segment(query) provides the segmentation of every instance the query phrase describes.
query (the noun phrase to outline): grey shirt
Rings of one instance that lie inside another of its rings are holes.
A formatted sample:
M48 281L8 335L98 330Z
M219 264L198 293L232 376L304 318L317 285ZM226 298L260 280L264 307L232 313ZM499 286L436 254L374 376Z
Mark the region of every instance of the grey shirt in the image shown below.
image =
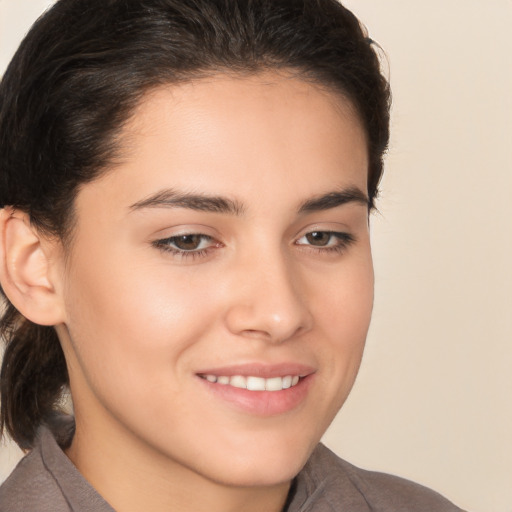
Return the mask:
M390 475L362 470L340 459L323 445L319 445L293 483L286 512L461 512L458 508L436 493L415 483ZM42 428L37 446L21 461L11 475L0 488L0 512L77 512L81 511L114 512L113 508L106 502L82 476L58 445L49 430Z

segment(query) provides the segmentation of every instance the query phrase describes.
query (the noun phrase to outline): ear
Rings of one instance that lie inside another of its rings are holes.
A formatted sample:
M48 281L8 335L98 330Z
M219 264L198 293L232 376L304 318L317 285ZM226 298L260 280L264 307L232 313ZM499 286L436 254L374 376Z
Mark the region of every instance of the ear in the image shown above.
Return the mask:
M41 325L57 325L64 321L62 302L61 297L57 291L60 287L56 281L58 273L54 271L59 259L54 256L58 252L57 242L42 236L31 224L28 215L18 210L8 207L0 210L0 283L5 294L18 311L31 321Z

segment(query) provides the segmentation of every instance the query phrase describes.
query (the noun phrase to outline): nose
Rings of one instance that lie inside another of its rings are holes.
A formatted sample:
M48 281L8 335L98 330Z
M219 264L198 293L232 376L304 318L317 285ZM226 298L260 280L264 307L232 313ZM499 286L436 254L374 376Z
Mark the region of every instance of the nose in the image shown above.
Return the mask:
M229 330L235 334L250 338L261 338L273 343L280 343L311 330L313 319L304 290L301 291L301 280L298 272L294 271L293 266L281 258L272 258L268 257L251 258L249 262L241 265L232 284L232 297L226 316L226 323Z

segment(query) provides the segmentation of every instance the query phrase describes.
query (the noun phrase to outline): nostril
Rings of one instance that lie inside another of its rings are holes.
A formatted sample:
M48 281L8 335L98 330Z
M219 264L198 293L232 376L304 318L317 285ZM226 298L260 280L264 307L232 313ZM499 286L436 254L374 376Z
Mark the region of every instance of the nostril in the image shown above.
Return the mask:
M232 333L250 338L259 338L268 342L279 343L308 331L312 324L312 317L307 300L304 300L304 295L297 292L289 279L285 282L283 276L267 276L259 279L250 279L240 291L232 296L224 317L228 330ZM268 286L270 277L275 277L272 286Z
M251 329L247 329L243 331L243 334L247 336L247 337L260 338L266 338L270 339L271 337L270 333L264 330Z

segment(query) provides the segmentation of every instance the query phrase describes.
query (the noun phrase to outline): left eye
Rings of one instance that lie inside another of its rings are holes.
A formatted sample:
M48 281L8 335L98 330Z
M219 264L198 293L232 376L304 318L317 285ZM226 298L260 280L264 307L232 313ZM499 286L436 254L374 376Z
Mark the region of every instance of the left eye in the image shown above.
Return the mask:
M296 243L299 245L307 245L322 248L329 248L344 247L353 241L353 237L347 233L343 233L330 231L312 231L299 238Z

